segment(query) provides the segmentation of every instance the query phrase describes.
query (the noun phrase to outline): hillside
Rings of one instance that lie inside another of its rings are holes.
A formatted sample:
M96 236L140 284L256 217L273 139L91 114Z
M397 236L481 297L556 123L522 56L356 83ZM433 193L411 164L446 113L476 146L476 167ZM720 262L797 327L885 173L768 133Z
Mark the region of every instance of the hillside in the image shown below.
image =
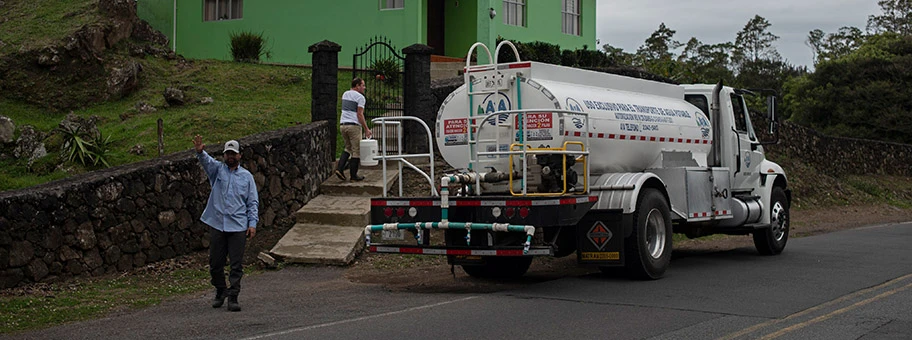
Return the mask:
M11 118L17 127L16 137L21 136L24 126L32 126L46 146L49 155L37 160L14 157L14 143L0 145L0 190L18 189L99 168L60 160L63 133L57 128L69 112L83 119L94 118L101 136L111 139L104 158L113 166L157 157L157 119L163 120L165 154L188 149L191 136L202 133L209 144L310 121L310 68L201 60L189 60L169 52L163 37L135 17L135 10L123 7L133 1L109 0L24 1L12 0L0 5L6 15L0 22L0 96L0 114ZM884 203L908 209L912 191L912 178L879 175L832 177L800 159L791 159L774 153L770 156L788 171L796 208ZM135 85L112 95L107 81L124 65L136 65ZM184 105L168 105L163 95L166 88L183 89L187 96ZM84 46L90 32L101 32L104 42L93 48ZM350 76L345 72L339 72L340 94ZM114 28L125 25L132 27L128 34Z
M116 0L22 1L5 1L1 8L9 14L0 24L0 90L0 114L10 118L16 126L15 138L21 137L25 126L33 126L49 155L33 161L15 156L15 143L0 144L0 191L22 188L99 168L61 161L60 156L64 135L58 128L69 112L85 120L94 120L102 137L111 138L105 158L111 166L158 157L157 119L163 119L165 154L188 149L192 135L199 133L211 144L310 121L310 68L237 63L211 60L188 60L169 52L163 38L144 31L144 26L135 18L117 11L103 11L100 3L122 3ZM112 44L105 42L93 49L85 46L87 32L105 32L102 40L109 41L115 26L131 21L132 33ZM134 85L113 96L109 91L109 79L115 79L124 64L136 70ZM166 88L181 89L186 96L184 105L168 105L163 94ZM340 80L350 79L350 74L341 71ZM90 49L93 56L85 57Z

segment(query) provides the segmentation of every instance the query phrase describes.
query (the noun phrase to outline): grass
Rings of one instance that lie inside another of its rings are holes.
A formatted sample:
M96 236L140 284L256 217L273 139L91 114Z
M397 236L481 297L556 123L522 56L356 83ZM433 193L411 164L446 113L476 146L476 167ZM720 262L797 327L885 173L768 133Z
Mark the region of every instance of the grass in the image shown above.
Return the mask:
M311 68L276 66L209 60L198 60L185 63L155 58L146 58L139 61L143 64L143 82L140 89L127 98L74 111L76 115L83 117L97 116L99 129L103 135L112 137L111 150L107 157L112 166L136 162L157 157L157 119L163 119L163 141L165 154L186 150L192 147L190 140L195 133L203 135L205 144L212 145L258 133L311 122ZM49 172L31 172L26 160L0 159L0 191L23 188L66 177L93 169L71 164ZM31 125L41 132L51 132L65 116L65 112L51 112L28 104L0 98L0 111L13 120L17 126ZM210 96L215 100L210 104L191 103L177 107L167 107L162 93L166 87L184 87L197 99ZM348 89L351 75L349 71L339 71L339 94ZM141 101L158 108L157 112L141 113L135 107ZM132 155L129 150L139 144L145 151L144 155ZM50 157L57 151L49 149Z
M2 10L3 16L7 21L0 23L0 50L0 54L6 54L19 51L21 47L25 50L48 46L70 35L84 25L96 22L102 17L97 9L98 0L6 0Z
M125 308L142 308L160 304L163 300L173 297L201 291L208 287L208 271L199 269L180 269L153 275L139 275L135 274L104 278L84 279L71 282L46 285L38 292L0 296L0 334L45 328L65 323L92 319L103 316L115 310L121 310Z

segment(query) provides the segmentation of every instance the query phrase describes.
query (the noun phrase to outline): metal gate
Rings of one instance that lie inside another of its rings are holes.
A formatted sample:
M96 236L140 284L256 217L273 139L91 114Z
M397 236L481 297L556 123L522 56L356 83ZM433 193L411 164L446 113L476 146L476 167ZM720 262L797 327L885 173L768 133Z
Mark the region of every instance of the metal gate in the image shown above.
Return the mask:
M404 66L405 58L398 54L386 37L372 37L366 45L356 49L353 59L353 77L359 77L365 80L366 87L365 92L366 102L364 114L367 121L380 117L395 117L404 115ZM396 127L388 126L385 131L386 137L386 153L395 153L399 151L397 136L402 132L398 124ZM373 137L380 143L384 142L381 138L384 132L380 127L372 127Z

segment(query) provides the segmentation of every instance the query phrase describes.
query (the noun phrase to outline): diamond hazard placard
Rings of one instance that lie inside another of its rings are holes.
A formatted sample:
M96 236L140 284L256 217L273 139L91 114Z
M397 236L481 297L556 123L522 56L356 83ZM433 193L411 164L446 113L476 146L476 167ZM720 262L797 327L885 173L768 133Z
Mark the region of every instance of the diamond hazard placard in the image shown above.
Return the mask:
M596 221L590 229L587 234L588 238L596 248L600 251L604 250L605 247L613 236L613 233L600 221Z

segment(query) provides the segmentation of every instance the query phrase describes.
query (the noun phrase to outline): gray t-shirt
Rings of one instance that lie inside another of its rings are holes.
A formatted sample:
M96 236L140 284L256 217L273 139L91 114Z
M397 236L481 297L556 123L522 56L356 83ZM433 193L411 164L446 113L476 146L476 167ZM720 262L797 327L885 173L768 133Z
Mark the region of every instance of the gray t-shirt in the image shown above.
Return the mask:
M357 108L365 108L366 98L360 93L353 90L347 90L342 96L342 111L340 123L351 123L360 124L357 113Z

